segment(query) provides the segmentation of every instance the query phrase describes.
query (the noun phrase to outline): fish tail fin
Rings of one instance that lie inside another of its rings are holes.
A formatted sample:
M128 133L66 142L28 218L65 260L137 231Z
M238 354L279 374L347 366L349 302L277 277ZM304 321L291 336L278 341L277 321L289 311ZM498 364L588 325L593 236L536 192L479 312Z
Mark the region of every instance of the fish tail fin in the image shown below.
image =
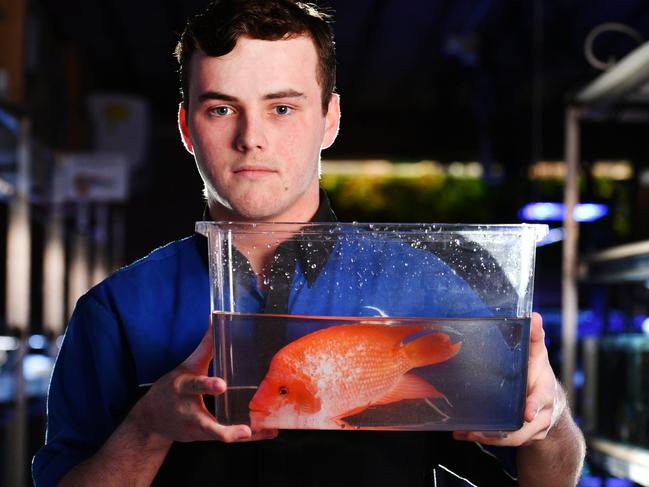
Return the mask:
M420 367L434 364L446 361L455 355L461 349L461 342L451 343L450 335L443 333L431 333L416 339L408 343L404 347L404 351L409 362L410 368Z

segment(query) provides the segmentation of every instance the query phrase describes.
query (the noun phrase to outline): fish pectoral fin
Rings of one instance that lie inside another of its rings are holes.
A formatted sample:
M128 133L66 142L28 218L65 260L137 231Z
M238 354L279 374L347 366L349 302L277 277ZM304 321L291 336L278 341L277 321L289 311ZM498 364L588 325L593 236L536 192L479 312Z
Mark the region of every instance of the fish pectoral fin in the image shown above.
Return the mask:
M364 411L369 408L371 404L365 404L367 405L360 406L345 412L342 414L333 418L332 419L336 421L340 420L339 419L355 415L360 413Z
M338 417L332 419L336 425L340 427L342 429L353 429L352 425L351 425L342 419L342 417Z
M420 377L414 374L404 374L390 391L382 397L376 401L373 401L372 405L382 405L396 402L408 399L418 399L436 397L446 397L441 393L435 387Z
M348 428L352 426L344 420L343 422L343 418L351 417L364 411L368 409L372 404L365 404L367 405L360 406L345 412L338 416L331 418L334 422L342 428Z

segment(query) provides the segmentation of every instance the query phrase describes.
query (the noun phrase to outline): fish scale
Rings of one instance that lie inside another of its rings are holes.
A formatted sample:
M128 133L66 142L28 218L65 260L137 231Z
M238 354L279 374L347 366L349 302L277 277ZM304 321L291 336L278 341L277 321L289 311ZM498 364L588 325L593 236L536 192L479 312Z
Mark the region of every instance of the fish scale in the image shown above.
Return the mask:
M324 370L313 366L306 357L296 357L296 364L301 363L305 367L301 370L311 377L313 381L324 386L320 388L318 396L324 403L332 406L328 412L332 415L338 415L356 406L359 400L368 404L373 398L381 397L390 390L408 369L401 349L386 350L368 343L369 348L368 353L362 355L356 354L353 360L348 360L345 350L331 351L329 355L331 361L339 364L338 375L343 376L344 380L336 380ZM388 357L392 356L390 360L386 360L386 352Z

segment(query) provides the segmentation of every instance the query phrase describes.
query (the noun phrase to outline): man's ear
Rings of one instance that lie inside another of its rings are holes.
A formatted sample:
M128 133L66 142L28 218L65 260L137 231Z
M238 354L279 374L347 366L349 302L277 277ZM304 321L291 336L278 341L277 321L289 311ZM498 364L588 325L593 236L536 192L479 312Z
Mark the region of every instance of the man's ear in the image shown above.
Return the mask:
M333 93L329 102L327 114L325 116L325 130L321 149L325 149L331 146L335 140L337 136L340 124L340 98L337 93Z
M178 121L178 125L181 137L182 142L186 149L190 154L194 155L193 146L190 139L190 134L186 118L186 112L185 107L183 102L179 103Z

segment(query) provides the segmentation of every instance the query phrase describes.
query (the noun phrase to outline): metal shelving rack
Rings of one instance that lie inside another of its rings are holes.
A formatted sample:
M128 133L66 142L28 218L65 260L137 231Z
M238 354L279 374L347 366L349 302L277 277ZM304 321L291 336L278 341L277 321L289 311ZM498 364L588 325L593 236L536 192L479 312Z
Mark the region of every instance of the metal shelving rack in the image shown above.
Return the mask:
M641 107L649 111L649 41L637 48L580 91L568 102L565 112L565 157L567 168L564 198L566 208L564 222L565 236L563 248L562 271L562 381L567 391L570 403L574 406L574 387L573 380L576 362L578 300L577 299L578 259L577 253L579 234L578 225L574 219L573 212L579 198L578 184L580 152L580 121L592 119L602 119L625 107Z
M649 486L649 450L608 440L595 436L588 436L589 456L591 461L615 476L629 479L643 486Z
M649 240L620 246L605 250L594 255L589 258L581 273L580 279L598 283L609 283L642 282L649 281Z
M649 486L649 448L613 440L597 433L597 382L594 377L587 377L584 390L585 403L584 408L585 427L587 431L587 440L589 448L589 459L593 464L615 476L627 478L643 486ZM649 240L610 248L590 256L581 266L579 278L584 282L608 285L620 285L649 282ZM598 362L597 358L598 348L597 339L584 340L584 369L588 376L597 375Z
M565 157L567 168L564 201L566 209L564 223L565 234L562 269L562 381L566 388L570 403L574 407L575 389L573 379L576 366L578 304L577 299L578 280L583 279L591 282L610 283L624 283L649 280L649 241L636 243L609 249L590 257L580 271L578 263L578 226L573 217L574 208L579 199L578 180L578 171L580 156L580 121L611 118L618 111L628 107L649 109L649 41L633 51L571 98L566 106L565 117ZM636 446L613 441L593 434L587 436L590 461L614 475L628 478L642 485L649 486L649 450ZM583 390L587 403L590 390ZM586 403L586 409L594 405Z

